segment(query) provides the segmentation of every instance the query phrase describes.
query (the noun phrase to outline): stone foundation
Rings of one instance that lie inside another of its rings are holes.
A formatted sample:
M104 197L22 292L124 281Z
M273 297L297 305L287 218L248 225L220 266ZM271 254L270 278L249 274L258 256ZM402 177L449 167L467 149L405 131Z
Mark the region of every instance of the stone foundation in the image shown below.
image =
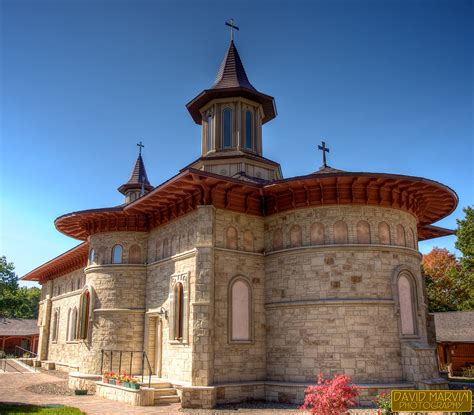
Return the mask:
M119 386L107 384L102 382L96 382L96 395L104 398L129 404L133 406L154 406L154 390L150 388L142 387L138 390L135 390Z
M185 387L179 388L181 397L181 406L184 408L197 408L210 409L216 407L216 387L213 386L209 387Z

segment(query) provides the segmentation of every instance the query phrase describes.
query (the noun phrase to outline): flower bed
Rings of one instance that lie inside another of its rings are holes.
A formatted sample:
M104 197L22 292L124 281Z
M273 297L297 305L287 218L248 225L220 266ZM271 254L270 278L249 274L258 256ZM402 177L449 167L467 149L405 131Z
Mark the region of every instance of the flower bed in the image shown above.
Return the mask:
M102 382L131 389L136 390L140 389L139 379L128 375L124 372L123 374L117 374L113 372L104 372L102 376Z

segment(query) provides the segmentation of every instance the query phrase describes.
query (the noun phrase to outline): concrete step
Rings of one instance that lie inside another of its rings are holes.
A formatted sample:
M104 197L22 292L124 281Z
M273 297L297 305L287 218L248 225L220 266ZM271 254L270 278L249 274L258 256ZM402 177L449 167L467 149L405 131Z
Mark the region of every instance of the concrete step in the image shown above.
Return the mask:
M160 396L166 396L177 395L177 392L175 388L171 388L167 387L168 388L159 388L154 390L154 397L156 398Z
M154 382L152 381L150 385L151 388L158 389L167 388L171 388L171 383L167 382ZM141 383L145 386L148 386L148 383L146 382Z
M178 395L165 395L161 396L155 397L154 402L155 405L165 404L174 403L179 403L180 401L180 399Z

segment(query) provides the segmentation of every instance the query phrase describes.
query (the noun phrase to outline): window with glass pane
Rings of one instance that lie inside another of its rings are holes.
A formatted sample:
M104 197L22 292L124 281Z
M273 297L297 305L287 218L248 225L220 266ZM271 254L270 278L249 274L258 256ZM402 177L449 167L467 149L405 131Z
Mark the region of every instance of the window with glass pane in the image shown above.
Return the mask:
M231 147L232 132L231 128L232 122L232 110L228 108L226 108L223 112L223 143L224 147Z
M246 136L245 144L246 148L252 149L253 148L252 141L252 115L250 111L247 111L245 116Z
M207 122L207 150L208 152L211 150L212 142L211 144L212 132L212 116L210 115L208 115Z
M121 245L115 245L112 250L112 263L114 264L118 264L122 263L122 261L123 249Z

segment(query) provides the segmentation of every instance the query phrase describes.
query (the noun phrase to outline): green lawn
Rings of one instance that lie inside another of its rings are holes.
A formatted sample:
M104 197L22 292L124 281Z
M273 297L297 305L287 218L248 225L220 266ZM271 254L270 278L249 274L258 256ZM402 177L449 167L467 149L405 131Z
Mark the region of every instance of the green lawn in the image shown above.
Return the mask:
M20 415L24 414L26 415L31 414L68 415L86 415L77 408L67 407L54 407L51 404L50 407L41 406L25 405L14 405L0 404L0 415Z

